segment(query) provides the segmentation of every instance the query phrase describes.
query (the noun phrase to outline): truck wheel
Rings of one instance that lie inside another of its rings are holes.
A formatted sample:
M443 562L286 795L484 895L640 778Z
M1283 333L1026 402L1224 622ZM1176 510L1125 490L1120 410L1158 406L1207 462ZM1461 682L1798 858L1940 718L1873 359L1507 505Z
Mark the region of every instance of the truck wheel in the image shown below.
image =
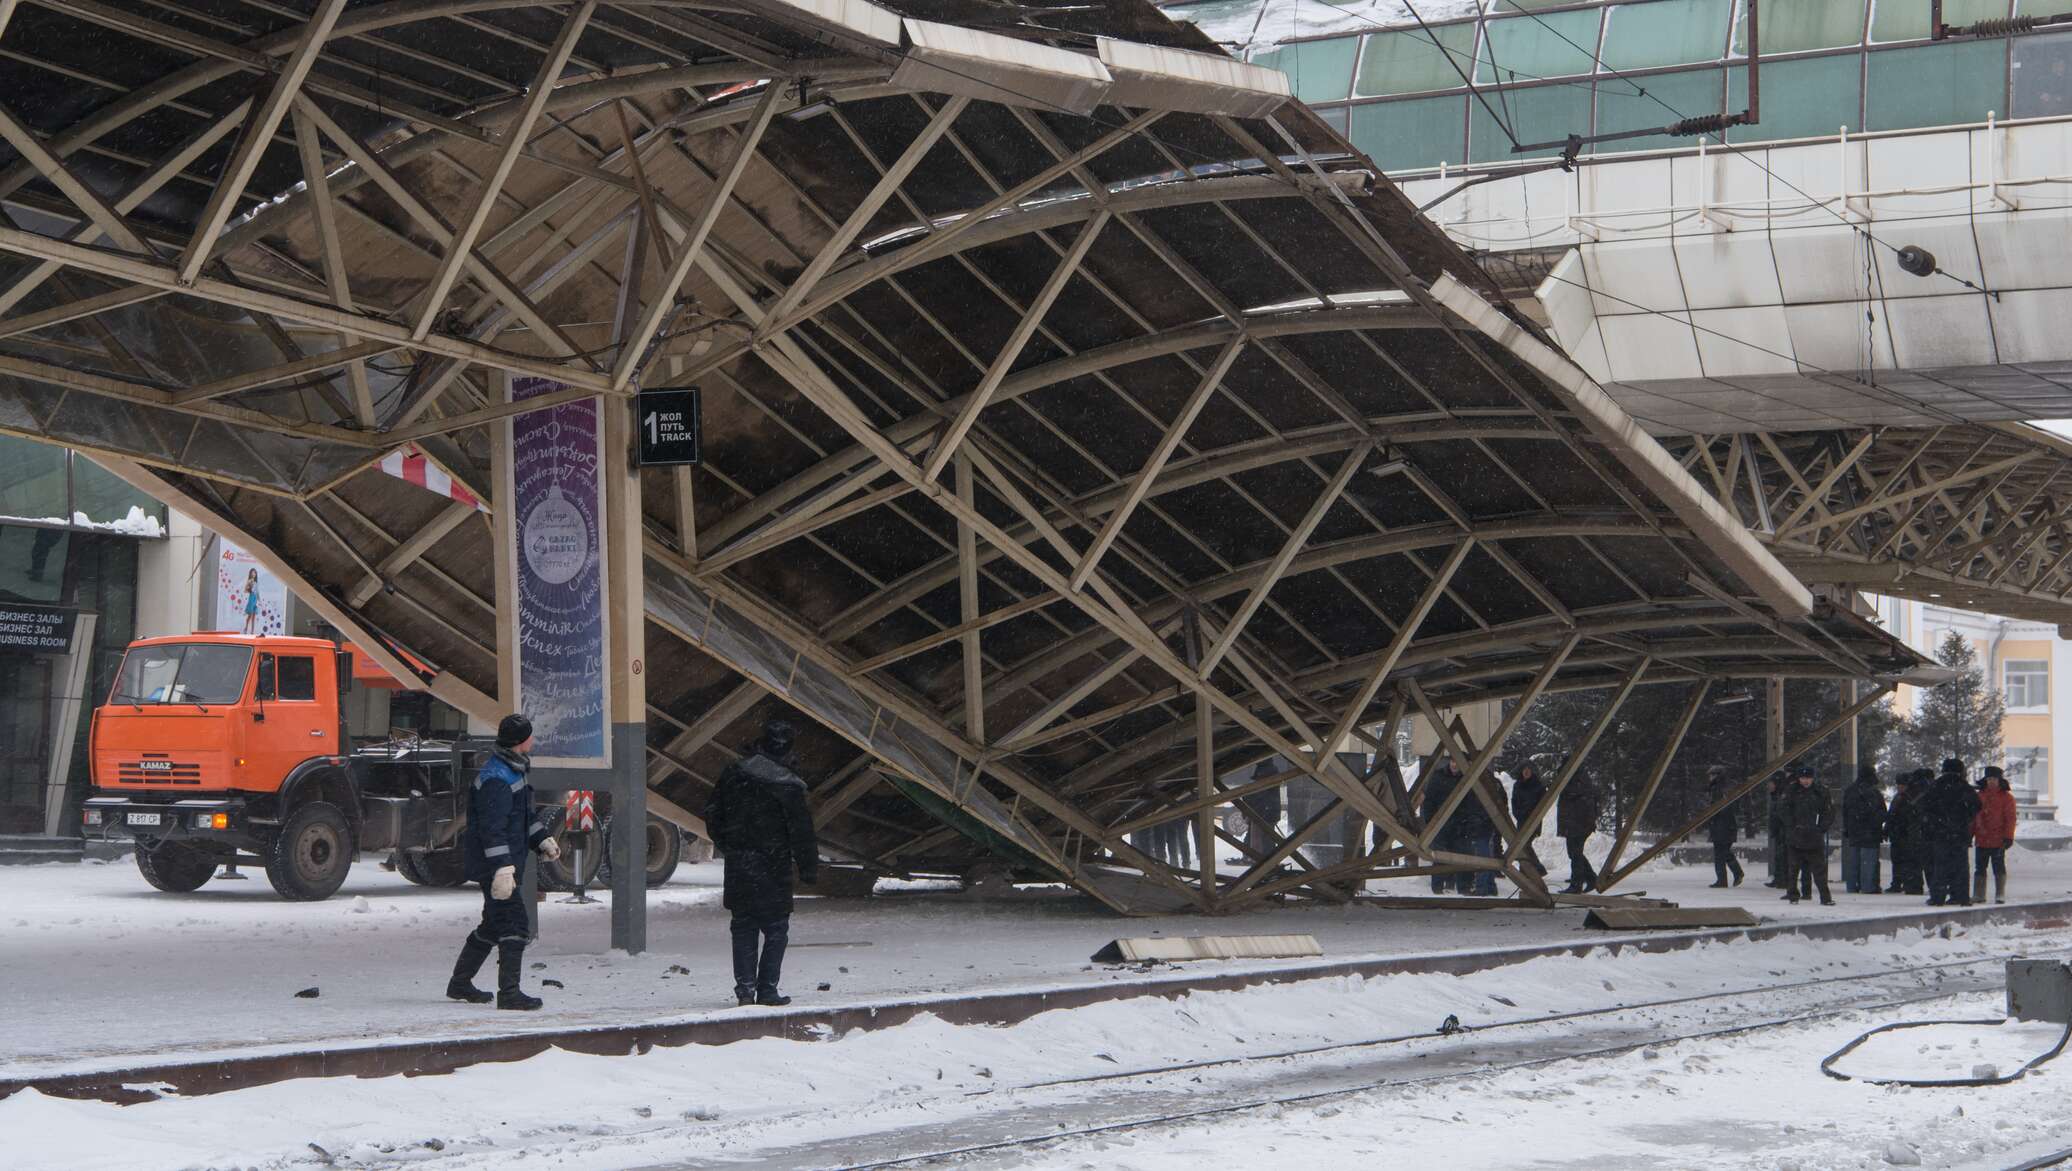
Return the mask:
M538 883L541 889L549 891L573 891L578 883L572 835L564 832L554 835L562 853L558 860L538 859ZM608 881L604 876L602 856L606 839L602 833L592 832L583 852L581 882L587 889Z
M421 854L398 849L393 856L396 872L413 884L431 887L457 887L464 883L464 860L459 849L422 852Z
M646 846L646 886L659 887L667 882L680 864L683 848L683 834L674 824L650 816L647 821ZM601 884L609 884L611 880L610 858L614 819L608 817L603 820L603 836L605 847L600 857L597 880Z
M165 842L152 849L140 841L135 852L138 867L142 875L151 886L161 891L180 893L191 892L203 886L214 875L216 864L214 857L199 848L174 842Z
M293 901L321 901L336 892L345 880L355 853L350 826L341 810L329 803L318 801L303 805L290 815L264 850L267 876L280 897Z

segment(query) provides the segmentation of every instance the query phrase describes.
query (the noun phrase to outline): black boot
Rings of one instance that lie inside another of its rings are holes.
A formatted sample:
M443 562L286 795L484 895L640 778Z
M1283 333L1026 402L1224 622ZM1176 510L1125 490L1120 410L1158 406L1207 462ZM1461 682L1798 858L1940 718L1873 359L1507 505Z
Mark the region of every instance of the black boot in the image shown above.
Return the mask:
M453 971L446 993L449 999L482 1005L495 999L494 995L475 986L473 981L493 947L491 943L481 939L478 932L471 932L467 937Z
M764 1006L783 1006L791 1003L791 998L778 994L783 961L788 945L788 916L762 924L762 946L756 970L756 1004Z
M543 1001L521 991L520 983L523 967L524 941L507 940L499 943L499 988L496 998L497 1008L502 1009L529 1011L541 1008Z

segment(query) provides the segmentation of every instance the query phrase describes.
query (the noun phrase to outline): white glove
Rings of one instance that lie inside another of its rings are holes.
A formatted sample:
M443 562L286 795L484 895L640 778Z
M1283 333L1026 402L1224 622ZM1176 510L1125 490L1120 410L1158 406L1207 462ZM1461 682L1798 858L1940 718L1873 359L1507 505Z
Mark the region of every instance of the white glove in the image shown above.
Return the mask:
M561 855L561 850L556 839L549 837L542 839L539 848L539 852L542 856L551 861L558 861Z
M514 866L504 866L495 871L491 886L491 898L501 901L511 898L515 894L517 880Z

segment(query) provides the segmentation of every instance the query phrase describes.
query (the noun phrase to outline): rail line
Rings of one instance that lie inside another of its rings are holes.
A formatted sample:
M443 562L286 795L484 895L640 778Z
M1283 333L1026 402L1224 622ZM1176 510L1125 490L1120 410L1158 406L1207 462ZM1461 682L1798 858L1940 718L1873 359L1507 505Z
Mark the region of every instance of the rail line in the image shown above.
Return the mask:
M1355 1096L1381 1089L1433 1084L1568 1062L1612 1057L1655 1046L1728 1037L1863 1012L1898 1008L1945 999L1980 990L1976 987L1934 989L1918 995L1875 1001L1858 1001L1723 1027L1662 1034L1601 1047L1423 1076L1388 1077L1316 1091L1260 1097L1189 1110L1167 1112L989 1142L950 1147L877 1160L829 1165L824 1171L872 1171L1043 1146L1063 1140L1123 1132L1188 1121ZM1997 964L2019 955L2010 953L1970 960L1935 963L1750 988L1492 1022L1470 1030L1477 1034L1573 1020L1607 1017L1718 1000L1787 993L1791 991ZM1433 1040L1436 1034L1430 1032L1032 1083L979 1092L975 1096L1159 1076L1216 1067L1255 1065L1321 1054ZM2046 1167L2072 1161L2072 1149L2027 1166Z

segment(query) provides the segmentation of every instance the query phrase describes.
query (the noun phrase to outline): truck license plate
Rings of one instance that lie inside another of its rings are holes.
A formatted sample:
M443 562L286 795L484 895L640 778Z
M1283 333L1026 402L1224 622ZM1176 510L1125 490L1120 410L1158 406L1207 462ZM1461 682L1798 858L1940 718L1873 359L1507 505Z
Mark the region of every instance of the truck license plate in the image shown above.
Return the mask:
M126 815L126 824L133 826L159 826L161 822L161 814L157 813L131 812Z

